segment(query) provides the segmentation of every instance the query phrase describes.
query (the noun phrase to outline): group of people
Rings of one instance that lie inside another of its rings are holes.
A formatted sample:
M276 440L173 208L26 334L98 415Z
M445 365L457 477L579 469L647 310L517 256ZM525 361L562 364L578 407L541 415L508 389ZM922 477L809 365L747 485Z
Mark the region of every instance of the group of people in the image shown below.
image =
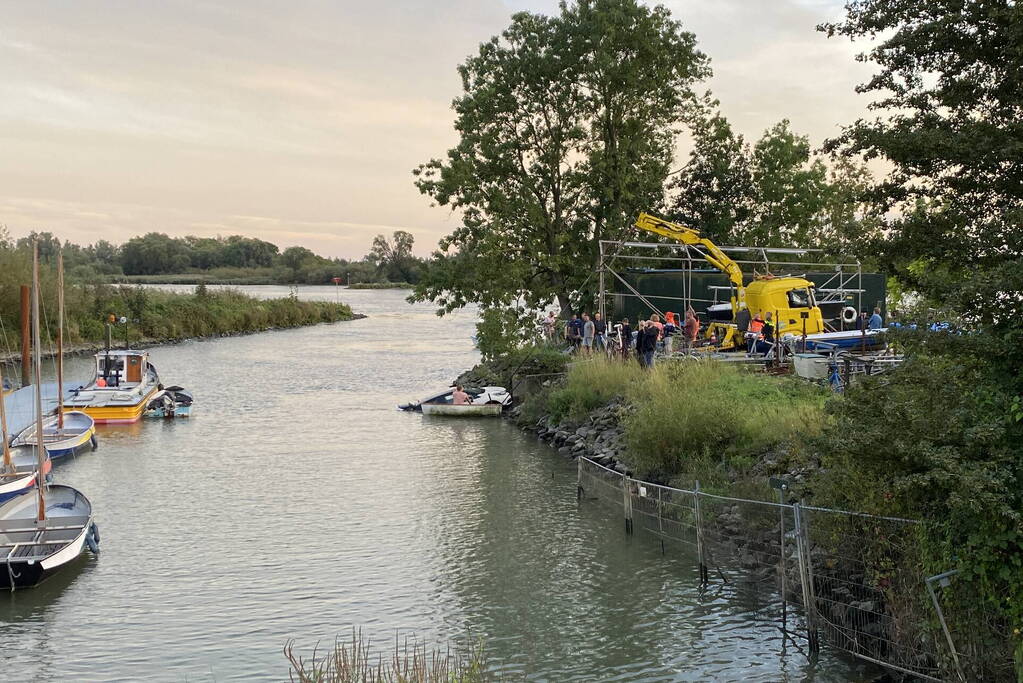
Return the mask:
M640 321L634 333L628 317L614 325L614 333L620 341L620 354L627 358L634 349L638 362L645 367L652 366L655 352L660 346L668 356L673 352L674 342L677 336L689 349L695 344L699 336L700 322L694 310L690 307L686 312L684 321L678 321L674 312L666 312L663 323L659 314L652 314L649 319ZM596 313L591 317L587 312L580 315L574 313L565 324L563 331L564 339L576 350L585 355L591 355L595 350L607 351L609 341L609 326L600 313ZM545 336L549 342L555 343L557 335L557 319L553 311L549 311L542 323Z

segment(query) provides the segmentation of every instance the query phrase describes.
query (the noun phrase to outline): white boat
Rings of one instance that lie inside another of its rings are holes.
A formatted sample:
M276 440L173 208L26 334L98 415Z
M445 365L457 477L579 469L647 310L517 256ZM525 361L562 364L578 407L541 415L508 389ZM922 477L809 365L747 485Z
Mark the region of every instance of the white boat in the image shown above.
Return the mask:
M431 404L431 403L420 404L423 415L437 415L463 417L500 416L503 407L499 404L484 404L480 405L472 404L457 405L442 403Z
M486 386L481 388L466 387L465 391L469 396L469 406L481 406L490 405L496 407L498 415L502 408L511 405L512 396L504 387ZM428 412L424 409L427 405L436 406L452 406L454 387L450 387L442 391L417 401L399 405L398 410ZM431 410L432 414L442 414L438 411ZM494 412L492 408L484 414L490 414Z

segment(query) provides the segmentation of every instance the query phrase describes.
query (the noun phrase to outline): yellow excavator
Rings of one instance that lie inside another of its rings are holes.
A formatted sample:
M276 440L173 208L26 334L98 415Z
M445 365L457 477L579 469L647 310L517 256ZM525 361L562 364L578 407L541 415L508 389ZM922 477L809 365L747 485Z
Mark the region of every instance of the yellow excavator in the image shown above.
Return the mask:
M788 276L780 277L765 275L757 277L747 285L739 265L709 239L701 236L698 230L642 212L635 224L637 228L673 239L684 244L703 248L699 252L707 262L727 275L733 287L731 299L732 322L711 322L706 329L706 338L715 339L722 349L739 348L745 346L735 322L738 311L747 310L752 317L758 314L763 318L769 311L776 319L776 329L779 336L783 332L799 335L826 332L823 318L815 299L814 284L804 278Z

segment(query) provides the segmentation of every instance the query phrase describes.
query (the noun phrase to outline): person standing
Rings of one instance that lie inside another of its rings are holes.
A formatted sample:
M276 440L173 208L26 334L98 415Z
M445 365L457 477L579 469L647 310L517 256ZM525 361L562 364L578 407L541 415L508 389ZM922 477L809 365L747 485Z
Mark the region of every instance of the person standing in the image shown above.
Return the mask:
M690 307L686 312L686 319L684 327L684 334L686 343L689 350L692 350L696 343L698 337L700 325L699 320L696 315L694 310Z
M587 313L583 313L582 320L583 325L582 330L582 345L585 355L591 355L594 339L595 328L594 324Z
M598 312L594 314L593 327L594 325L594 348L602 351L606 351L607 345L607 325L606 321L602 319L602 315Z
M675 318L675 314L669 311L665 313L665 322L663 326L663 343L665 356L669 356L672 354L674 337L678 329Z
M884 326L883 323L883 319L881 315L880 307L875 307L873 313L870 318L868 322L868 329L872 330L876 329L880 329Z
M573 349L577 349L581 343L583 323L579 319L577 314L572 314L571 318L566 324L566 338Z
M555 342L555 336L556 318L553 311L548 311L546 318L543 319L542 326L544 336L547 343L552 344Z
M654 358L660 331L653 321L647 321L644 328L641 331L637 343L637 347L642 356L641 364L648 369L652 369L655 362Z
M633 342L632 337L632 331L629 319L625 317L620 324L621 346L622 359L627 359L629 355Z

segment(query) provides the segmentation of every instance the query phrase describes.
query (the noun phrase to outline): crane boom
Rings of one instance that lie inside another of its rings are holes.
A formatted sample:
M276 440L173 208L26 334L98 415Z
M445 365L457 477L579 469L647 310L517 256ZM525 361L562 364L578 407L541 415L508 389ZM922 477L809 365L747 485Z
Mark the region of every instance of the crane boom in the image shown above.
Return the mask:
M742 271L739 265L710 240L701 236L698 230L654 216L644 212L637 219L635 226L643 230L671 238L684 244L690 245L703 246L707 252L701 254L707 262L727 275L736 290L736 296L732 297L733 314L739 309L739 303L745 303L745 288Z

